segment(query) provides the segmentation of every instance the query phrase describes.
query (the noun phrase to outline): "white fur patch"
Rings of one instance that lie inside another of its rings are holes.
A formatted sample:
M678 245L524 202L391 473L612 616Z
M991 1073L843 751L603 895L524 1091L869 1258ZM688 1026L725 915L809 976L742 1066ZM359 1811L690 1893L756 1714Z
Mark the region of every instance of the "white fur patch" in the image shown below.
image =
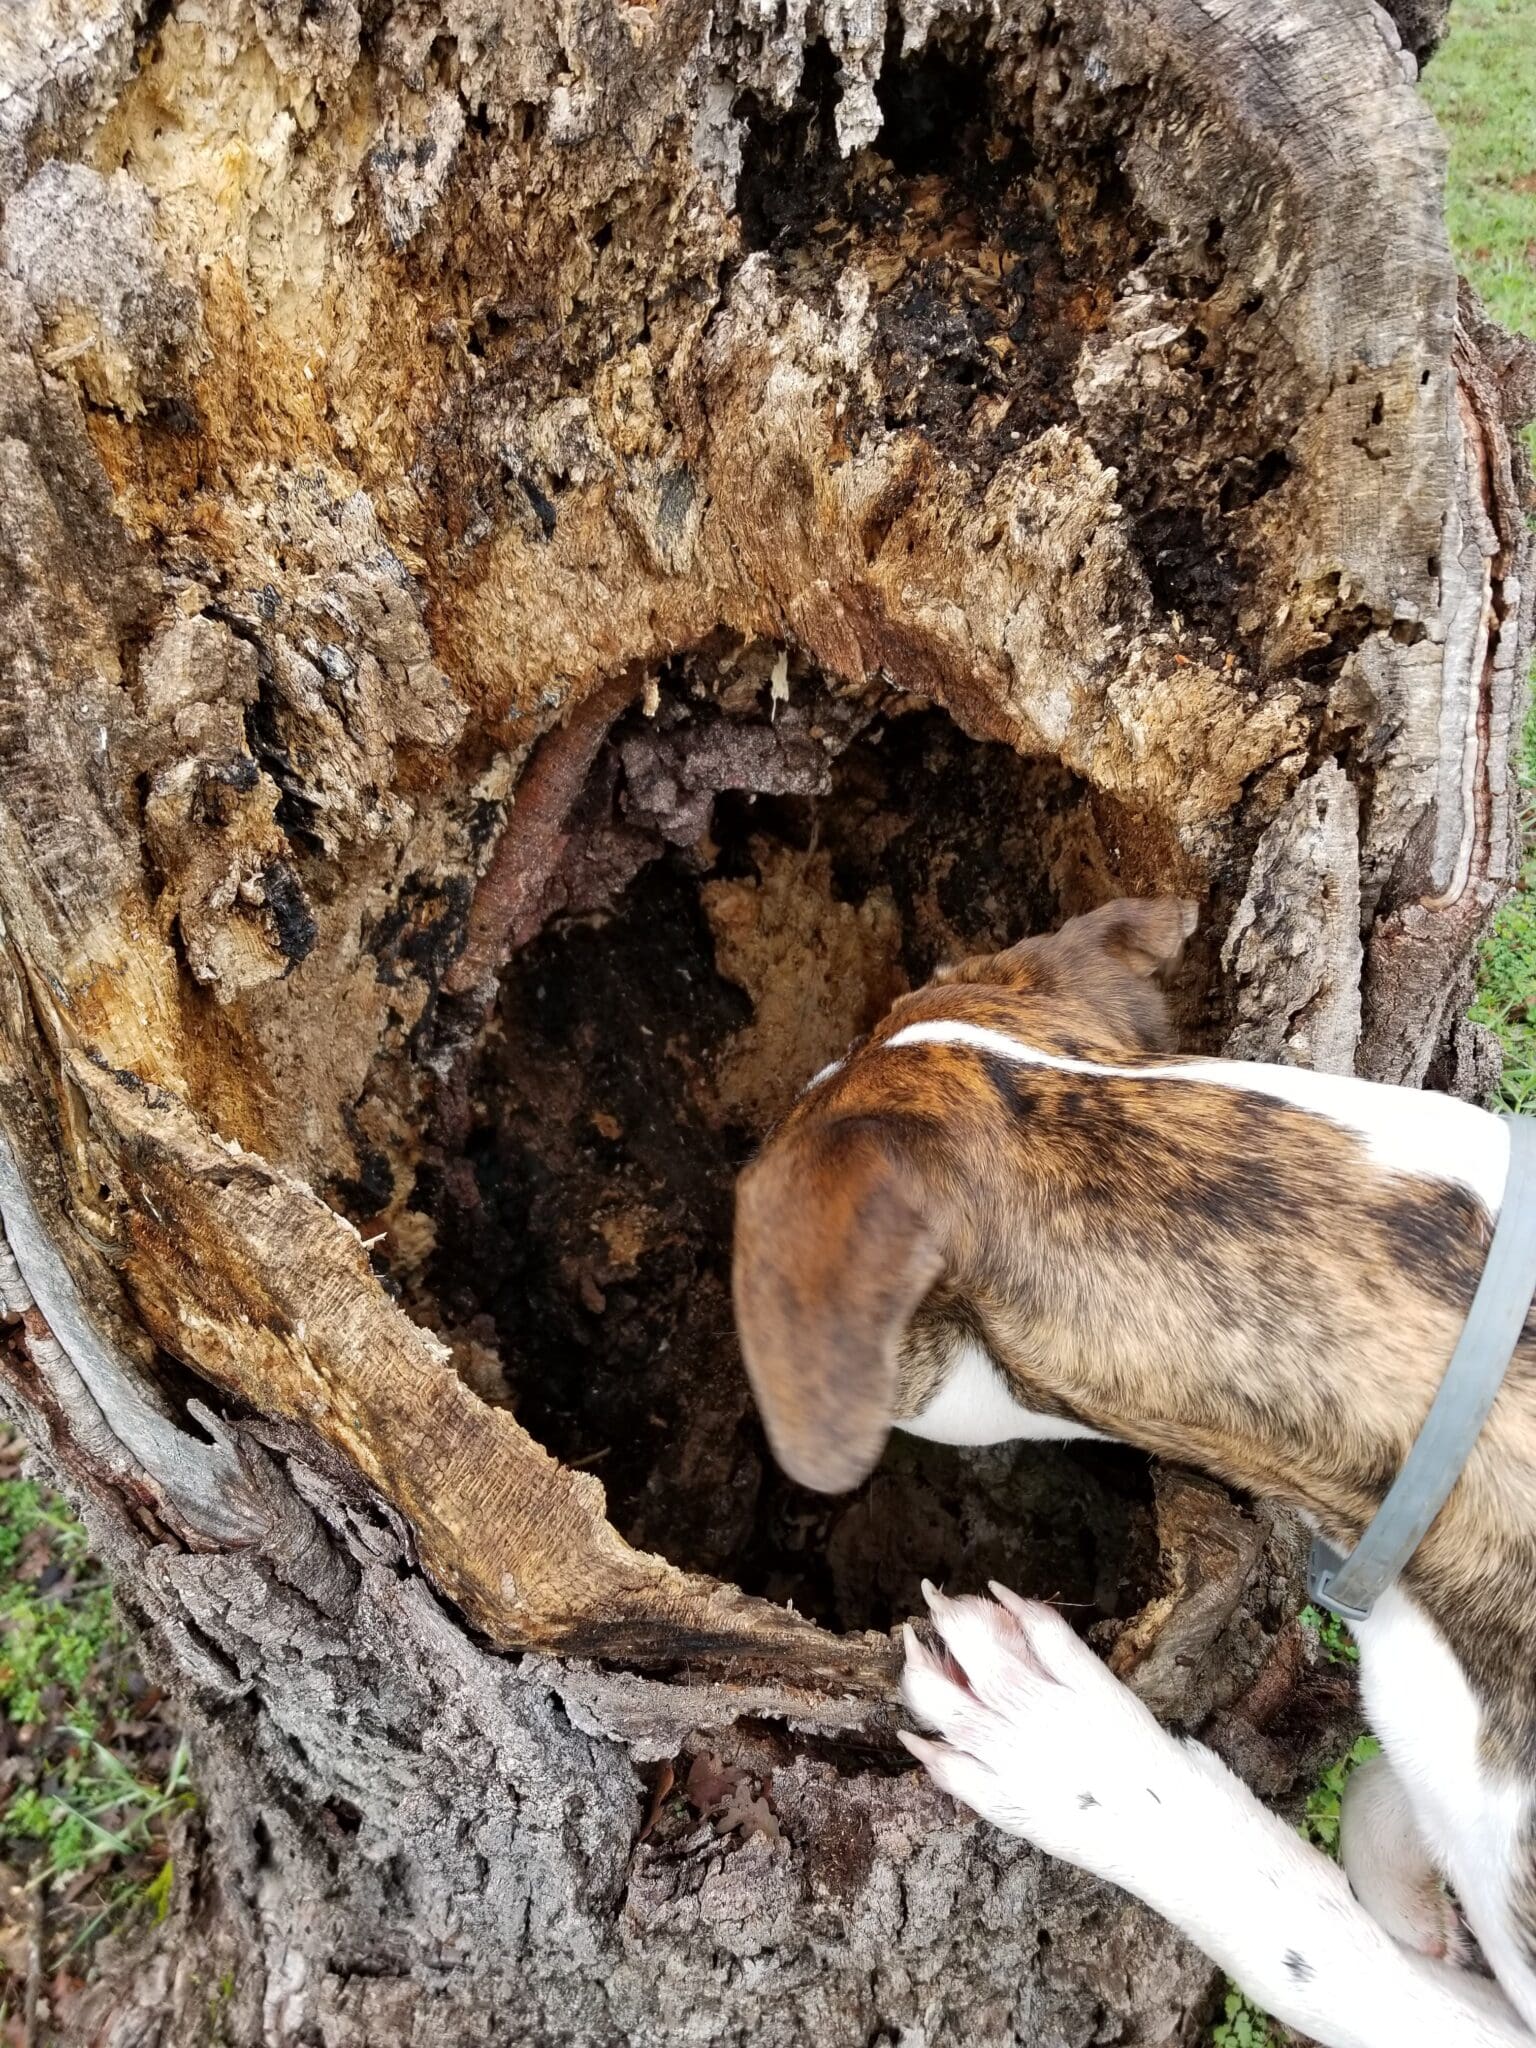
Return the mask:
M920 1439L958 1446L981 1446L1016 1440L1059 1441L1086 1438L1104 1440L1101 1433L1085 1425L1028 1410L1015 1398L1003 1374L984 1347L968 1336L957 1342L944 1379L932 1400L918 1416L896 1420L894 1426Z
M842 1069L844 1061L840 1059L829 1063L819 1070L804 1086L799 1092L802 1097L808 1094L823 1082Z
M1190 1058L1163 1063L1120 1067L1042 1051L999 1031L965 1022L937 1020L907 1026L875 1050L930 1044L963 1045L1023 1064L1087 1077L1201 1083L1262 1095L1327 1119L1361 1139L1372 1161L1391 1171L1459 1183L1483 1203L1491 1218L1497 1218L1508 1174L1509 1134L1503 1120L1470 1104L1436 1092L1403 1088L1308 1069L1230 1060Z
M1350 1774L1342 1798L1339 1822L1339 1860L1356 1896L1391 1937L1420 1954L1448 1959L1463 1967L1467 1959L1467 1941L1402 1784L1385 1755L1364 1762Z
M1522 1955L1509 1907L1533 1791L1519 1778L1494 1775L1481 1754L1481 1710L1458 1659L1437 1628L1399 1584L1381 1594L1370 1617L1352 1627L1360 1650L1361 1701L1405 1794L1431 1859L1448 1876L1487 1960L1528 2025L1536 2026L1536 1977Z
M937 1782L986 1820L1135 1894L1185 1932L1268 2012L1326 2048L1532 2048L1536 2041L1495 1986L1400 1948L1352 1896L1341 1871L1257 1800L1209 1749L1175 1740L1050 1609L1006 1597L1007 1613L979 1601L949 1601L929 1593L933 1619L964 1682L909 1634L902 1695L913 1715L944 1739L918 1739L914 1748Z

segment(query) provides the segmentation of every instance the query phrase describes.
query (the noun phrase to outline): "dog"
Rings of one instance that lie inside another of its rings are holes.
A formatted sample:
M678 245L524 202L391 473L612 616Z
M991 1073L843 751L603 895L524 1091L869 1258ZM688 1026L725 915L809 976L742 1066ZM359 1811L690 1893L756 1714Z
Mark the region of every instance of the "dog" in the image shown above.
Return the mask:
M774 1454L792 1478L826 1492L852 1487L876 1464L891 1427L952 1444L1102 1436L1139 1447L1300 1511L1340 1551L1358 1541L1415 1441L1468 1314L1504 1191L1511 1142L1505 1121L1453 1098L1293 1068L1172 1055L1162 977L1195 927L1192 904L1121 899L1007 950L941 971L807 1088L738 1182L732 1283L743 1356ZM1384 1752L1352 1773L1342 1808L1340 1869L1267 1809L1206 1749L1169 1735L1049 1608L993 1586L991 1598L926 1595L941 1648L905 1633L904 1702L929 1733L902 1737L940 1785L986 1820L1129 1890L1184 1931L1271 2015L1329 2048L1531 2048L1536 2038L1536 1316L1529 1316L1501 1390L1454 1491L1407 1568L1357 1627L1363 1705ZM1469 1970L1468 1926L1496 1982Z

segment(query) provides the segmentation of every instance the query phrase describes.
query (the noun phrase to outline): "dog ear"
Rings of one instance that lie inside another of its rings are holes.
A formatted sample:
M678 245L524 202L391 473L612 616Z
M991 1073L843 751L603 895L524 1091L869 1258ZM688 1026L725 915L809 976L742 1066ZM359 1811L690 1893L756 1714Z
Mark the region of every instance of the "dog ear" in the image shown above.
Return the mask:
M969 960L937 971L934 981L998 985L1054 1005L1057 1023L1066 1021L1064 1005L1076 1010L1080 1019L1115 1042L1147 1050L1167 1050L1172 1041L1164 998L1154 979L1176 963L1197 922L1197 905L1182 898L1117 899L1072 919L1055 932L1025 938L998 955Z
M843 1123L786 1133L750 1166L737 1184L732 1290L743 1359L775 1458L796 1482L826 1493L846 1490L861 1481L878 1461L889 1432L898 1392L900 1344L912 1316L943 1270L942 1253L884 1136L865 1123Z
M1194 902L1174 897L1116 899L1070 920L1055 933L1039 941L1028 941L1062 962L1077 963L1096 952L1145 979L1167 971L1179 961L1185 943L1195 929L1199 912Z
M1071 919L1054 932L1028 936L996 955L976 957L938 968L933 977L936 982L984 982L1015 983L1053 994L1070 978L1107 963L1148 979L1175 966L1199 918L1195 903L1175 897L1116 899Z
M1168 1051L1174 1042L1163 992L1156 979L1176 964L1197 920L1197 906L1181 898L1117 899L1073 919L1055 933L1034 942L1032 972L1048 990L1086 1006L1098 1028L1121 1045L1149 1051Z

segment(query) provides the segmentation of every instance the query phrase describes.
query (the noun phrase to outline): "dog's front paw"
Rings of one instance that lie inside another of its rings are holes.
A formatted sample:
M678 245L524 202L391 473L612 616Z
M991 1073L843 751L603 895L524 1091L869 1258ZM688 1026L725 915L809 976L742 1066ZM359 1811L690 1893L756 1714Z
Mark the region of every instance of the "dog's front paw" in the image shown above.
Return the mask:
M1057 1612L993 1585L994 1598L946 1598L925 1583L924 1591L942 1647L932 1651L907 1627L902 1695L913 1717L943 1738L937 1741L903 1731L901 1739L944 1789L993 1824L1063 1858L1113 1876L1138 1841L1176 1823L1176 1801L1187 1766L1180 1750L1143 1707L1078 1639Z

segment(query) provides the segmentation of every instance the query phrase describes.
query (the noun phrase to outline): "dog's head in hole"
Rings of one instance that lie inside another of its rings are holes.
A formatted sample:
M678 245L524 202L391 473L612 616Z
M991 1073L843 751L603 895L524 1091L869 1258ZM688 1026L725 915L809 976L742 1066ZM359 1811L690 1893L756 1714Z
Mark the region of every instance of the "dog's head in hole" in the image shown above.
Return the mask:
M1159 978L1176 963L1196 921L1192 903L1168 898L1115 900L1045 935L941 969L926 986L899 999L876 1029L810 1084L737 1183L733 1281L737 1324L749 1377L776 1459L797 1482L829 1493L855 1486L876 1464L893 1424L953 1442L987 1442L1003 1436L1089 1434L1051 1385L1029 1373L1027 1240L1046 1147L1053 1168L1091 1174L1097 1134L1073 1114L1072 1067L1168 1051L1171 1031ZM1019 1046L1054 1058L1051 1115L1037 1117L1020 1092ZM985 1393L961 1388L981 1359ZM1011 1405L1011 1417L978 1413L978 1402Z

